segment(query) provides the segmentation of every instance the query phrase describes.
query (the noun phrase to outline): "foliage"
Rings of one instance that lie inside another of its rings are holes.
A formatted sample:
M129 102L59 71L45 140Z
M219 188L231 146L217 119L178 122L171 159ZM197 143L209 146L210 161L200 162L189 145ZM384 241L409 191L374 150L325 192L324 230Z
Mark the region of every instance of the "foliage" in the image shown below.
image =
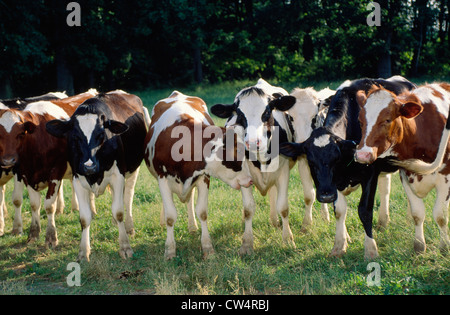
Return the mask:
M68 1L52 0L0 0L0 95L11 84L15 96L31 95L64 87L75 92L94 87L104 90L116 88L129 89L141 89L206 82L213 83L262 77L292 82L348 79L364 76L376 77L397 74L418 76L432 75L437 78L449 75L450 2L442 0L377 1L381 6L381 27L369 27L366 22L368 1L359 0L343 1L315 0L310 1L222 0L164 0L130 1L78 0L81 7L81 27L69 27L66 23Z

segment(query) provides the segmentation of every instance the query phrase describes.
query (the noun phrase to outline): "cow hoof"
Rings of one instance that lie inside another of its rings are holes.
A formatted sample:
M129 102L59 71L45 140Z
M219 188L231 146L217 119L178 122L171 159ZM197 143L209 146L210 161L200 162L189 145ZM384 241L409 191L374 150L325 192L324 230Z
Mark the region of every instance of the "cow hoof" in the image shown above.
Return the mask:
M119 252L120 255L122 259L132 258L133 254L133 249L132 251L131 247L124 247L126 248L121 248Z
M39 238L39 236L35 236L29 235L27 240L27 244L31 244L36 242Z
M77 261L80 262L84 261L84 260L88 262L90 261L89 254L85 253L81 251L80 251L78 255Z
M204 249L203 250L203 259L205 260L209 258L214 256L215 252L213 248L211 247L212 248Z
M20 228L13 228L12 233L11 231L12 235L17 236L21 236L23 234L23 230L21 226Z
M173 252L170 253L166 251L164 255L165 259L168 261L169 261L175 258L176 257L176 253L175 252L171 253Z
M253 246L248 246L242 245L239 251L239 253L241 256L248 255L252 255L253 253Z
M426 252L426 244L418 240L415 240L414 245L414 250L416 253L417 254L422 254Z
M272 226L276 228L280 228L281 226L281 224L278 218L279 217L274 217L276 218L270 218L270 222Z
M50 247L54 249L57 247L59 242L56 236L54 237L46 237L45 245L47 248L51 248Z

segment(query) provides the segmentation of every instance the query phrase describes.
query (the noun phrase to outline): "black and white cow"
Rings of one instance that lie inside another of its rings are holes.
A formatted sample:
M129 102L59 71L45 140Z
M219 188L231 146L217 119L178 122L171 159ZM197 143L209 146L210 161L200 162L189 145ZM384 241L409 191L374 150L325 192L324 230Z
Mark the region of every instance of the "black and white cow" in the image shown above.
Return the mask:
M379 85L397 94L413 89L417 86L401 77L397 76L387 80L379 79L362 79L344 83L337 91L331 102L324 126L314 130L309 138L302 143L281 144L279 153L295 158L302 155L306 155L316 187L318 201L329 203L334 202L335 208L335 215L337 220L335 245L330 255L339 256L346 252L348 235L345 224L347 209L347 202L345 196L355 190L361 185L362 193L358 209L359 216L363 224L366 233L365 242L365 258L373 258L378 256L378 250L372 232L373 206L379 175L384 172L388 173L395 172L398 168L393 166L387 160L381 159L369 166L364 165L354 162L355 149L361 139L362 133L358 118L360 109L356 99L358 91L363 90L367 93L374 85ZM390 181L389 176L380 188L389 189ZM386 196L386 190L381 194Z
M211 112L218 117L228 119L226 127L233 126L236 132L244 142L246 153L245 163L247 164L253 183L263 196L269 193L270 203L270 218L273 225L278 226L278 214L282 219L282 237L285 242L295 246L293 235L289 226L288 216L289 212L288 205L288 189L290 170L294 165L294 161L288 159L278 154L278 144L287 141L293 141L294 130L287 113L267 111L269 102L283 95L289 95L284 89L272 86L261 78L255 86L245 88L238 93L233 104L229 105L217 104L211 108ZM251 188L242 187L241 191L243 199L245 227L242 246L240 250L240 254L250 254L253 250L253 243L252 220L256 206Z
M103 194L107 186L111 186L112 198L112 214L118 225L119 233L120 254L122 258L131 257L133 253L129 241L128 234L134 233L131 209L135 183L139 172L139 168L144 156L144 142L150 120L148 113L139 97L121 91L113 91L88 100L79 107L68 121L54 120L46 124L49 133L57 137L66 137L68 141L69 161L74 176L73 183L80 207L80 219L82 230L82 236L78 260L84 259L89 260L90 250L89 229L92 218L92 209L90 197L90 191L97 196ZM124 215L124 200L126 209L126 219Z
M317 91L312 88L303 88L305 89L295 88L289 96L283 96L270 102L267 113L270 111L277 110L288 113L294 130L293 141L297 143L304 142L311 134L313 130L323 125L331 98L337 92L327 88L320 91ZM298 158L298 168L303 188L305 208L305 213L302 225L302 231L305 233L312 224L312 209L316 197L313 180L305 155ZM321 213L323 218L326 222L330 222L328 207L326 203L322 203L321 208ZM266 115L266 118L271 116Z

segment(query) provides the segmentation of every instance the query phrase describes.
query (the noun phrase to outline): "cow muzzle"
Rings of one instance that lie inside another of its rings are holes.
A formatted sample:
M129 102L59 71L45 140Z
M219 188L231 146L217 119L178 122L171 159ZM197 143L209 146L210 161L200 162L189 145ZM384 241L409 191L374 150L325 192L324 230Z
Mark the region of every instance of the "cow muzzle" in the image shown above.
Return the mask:
M88 161L83 164L83 167L85 175L92 175L96 173L97 169L97 165L90 159Z
M17 162L17 157L13 156L8 156L3 158L2 158L0 163L3 168L8 169L14 167Z
M357 150L355 154L355 159L358 163L365 164L372 164L375 160L375 154L373 149L371 148L369 149L361 150Z

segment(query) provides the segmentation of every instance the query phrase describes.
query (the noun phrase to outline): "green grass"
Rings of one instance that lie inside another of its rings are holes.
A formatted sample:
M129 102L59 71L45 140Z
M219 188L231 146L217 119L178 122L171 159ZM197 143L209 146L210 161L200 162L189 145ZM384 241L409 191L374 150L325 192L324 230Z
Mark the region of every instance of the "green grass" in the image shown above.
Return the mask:
M300 233L304 212L303 194L297 168L292 169L289 192L290 223L297 249L283 244L280 230L270 225L268 199L255 192L257 209L253 222L255 242L253 255L241 257L238 253L243 234L242 202L240 194L218 180L212 178L209 200L209 228L216 254L205 260L201 256L200 231L193 234L188 233L186 207L176 199L178 218L175 229L178 256L169 262L164 259L165 231L159 224L161 201L157 183L143 164L136 187L133 210L136 236L130 240L135 256L125 261L119 257L118 231L111 218L111 199L108 192L96 200L97 214L91 225L91 262L81 262L81 287L69 287L65 281L68 274L67 265L77 259L81 234L78 213L68 211L56 217L59 245L56 249L46 249L44 245L45 231L47 225L45 211L41 210L42 233L39 240L32 244L26 244L28 229L31 219L29 201L25 193L23 211L25 236L12 236L13 207L11 201L12 182L7 185L7 200L9 212L6 222L6 234L0 238L0 294L296 294L450 294L450 255L439 251L439 231L432 217L431 211L434 199L434 192L426 198L427 214L425 225L425 236L428 247L426 254L416 255L413 249L414 225L406 213L407 203L398 175L394 175L391 196L391 222L388 229L374 232L381 256L376 261L381 265L381 286L369 287L366 280L370 272L364 259L364 232L356 211L360 195L360 190L349 196L347 226L352 241L345 256L341 258L328 257L334 244L335 220L330 206L331 223L325 223L320 216L320 204L315 204L313 229L306 233ZM230 84L223 86L210 86L181 92L202 97L210 104L218 102L232 102L235 94L244 84ZM171 90L137 93L150 108L157 100L168 96ZM65 183L66 209L70 209L70 185ZM375 212L375 226L379 212ZM378 195L375 209L379 206Z

